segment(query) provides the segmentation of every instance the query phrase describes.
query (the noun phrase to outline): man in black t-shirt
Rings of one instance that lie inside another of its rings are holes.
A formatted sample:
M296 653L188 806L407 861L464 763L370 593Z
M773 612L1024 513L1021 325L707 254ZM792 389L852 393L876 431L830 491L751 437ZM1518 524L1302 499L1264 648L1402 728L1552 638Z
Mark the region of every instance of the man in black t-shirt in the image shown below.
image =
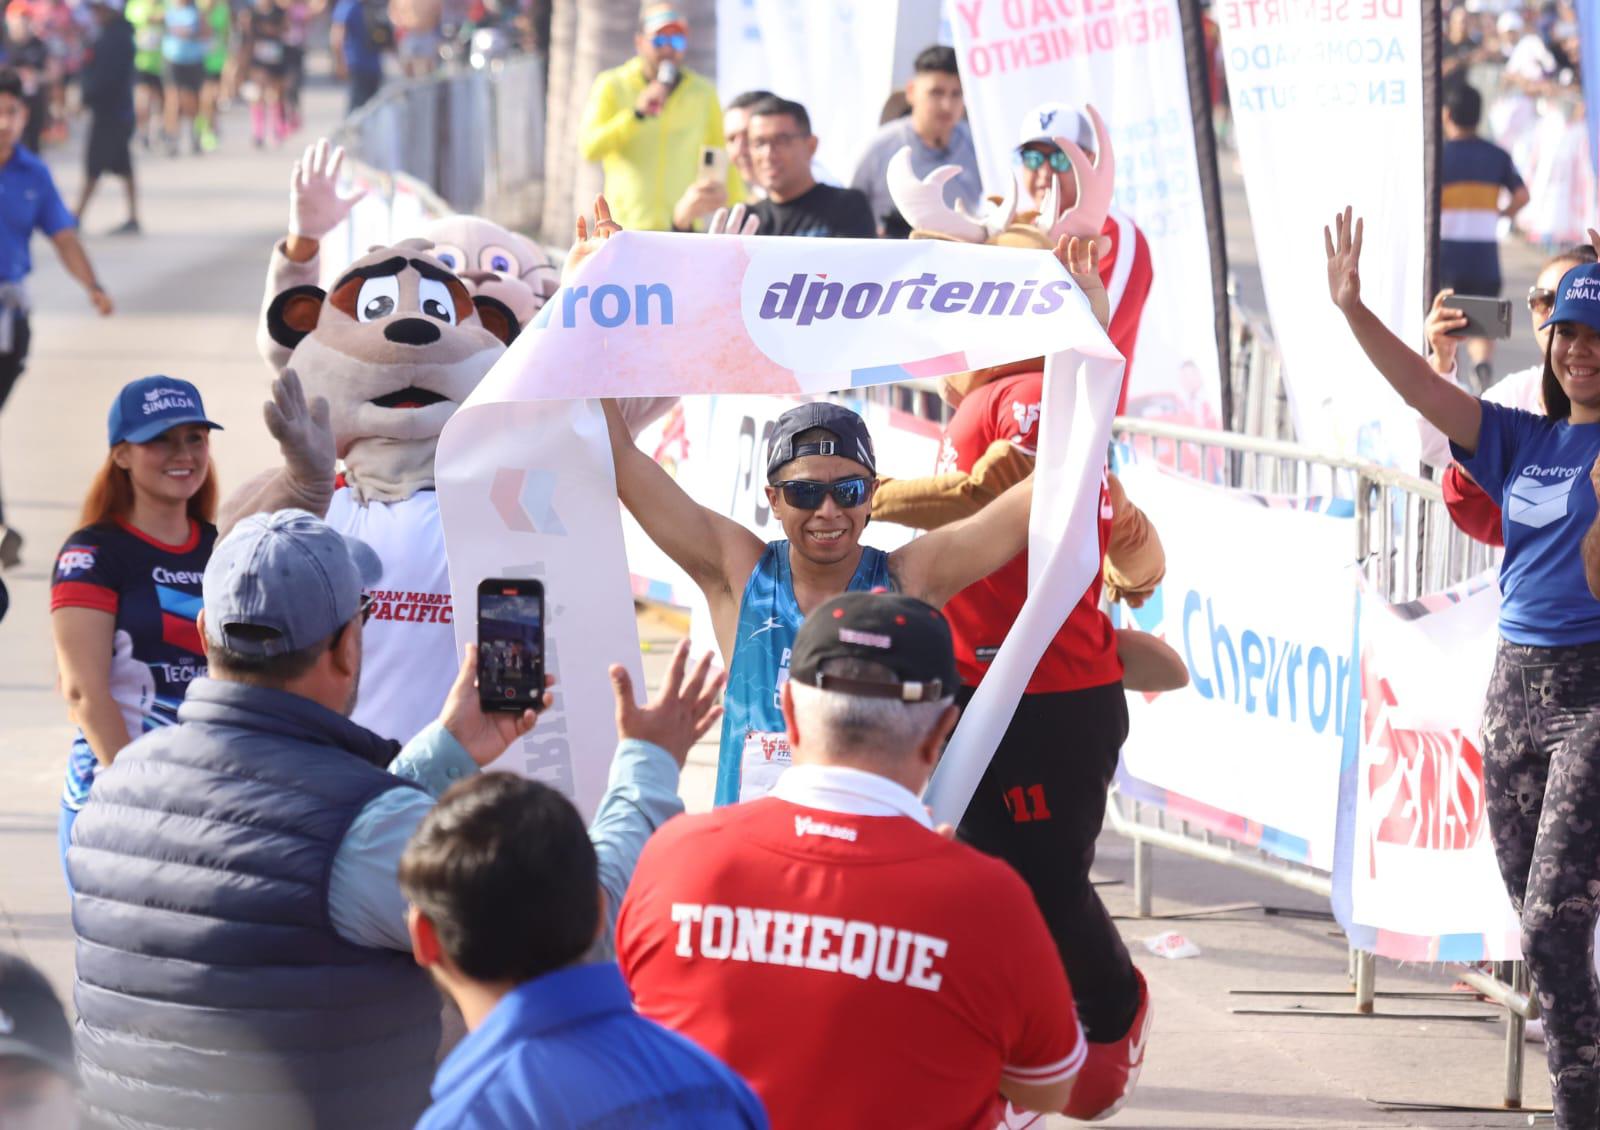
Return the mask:
M751 107L747 131L748 145L756 181L768 196L750 207L750 212L760 218L759 234L785 236L876 238L877 228L867 197L859 191L817 183L810 170L818 142L810 127L809 115L802 104L772 96Z

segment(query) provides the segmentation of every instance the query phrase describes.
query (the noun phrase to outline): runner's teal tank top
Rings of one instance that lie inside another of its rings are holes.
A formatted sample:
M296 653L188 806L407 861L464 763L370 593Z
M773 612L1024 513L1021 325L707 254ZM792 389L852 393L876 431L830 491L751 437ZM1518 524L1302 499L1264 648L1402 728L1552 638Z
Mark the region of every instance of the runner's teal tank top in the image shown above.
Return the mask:
M714 804L721 806L765 795L791 761L780 703L780 688L789 676L790 657L802 618L794 593L789 555L790 543L782 540L769 543L743 590L733 654L724 699L724 714ZM864 546L862 556L847 591L894 589L886 552Z

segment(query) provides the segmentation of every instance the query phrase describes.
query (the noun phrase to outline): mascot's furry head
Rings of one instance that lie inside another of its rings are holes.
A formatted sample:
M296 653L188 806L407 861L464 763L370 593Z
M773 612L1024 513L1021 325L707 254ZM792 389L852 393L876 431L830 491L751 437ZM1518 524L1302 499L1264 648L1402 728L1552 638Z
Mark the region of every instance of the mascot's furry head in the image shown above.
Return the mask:
M543 248L533 240L475 215L457 214L426 222L419 235L433 243L433 256L460 277L473 295L484 294L499 300L510 309L520 325L526 325L559 287L559 271Z
M989 197L987 209L973 216L960 201L953 210L944 201L944 185L961 171L956 165L940 166L919 180L913 170L909 145L894 155L887 168L887 182L893 202L912 229L911 239L930 239L1009 247L1053 250L1061 237L1101 238L1113 197L1114 159L1109 134L1099 113L1091 105L1085 109L1094 132L1096 154L1093 158L1068 137L1054 137L1055 144L1068 156L1078 188L1077 201L1065 211L1058 210L1058 197L1054 180L1038 211L1017 211L1017 187L1013 177L1004 196ZM1011 373L1038 367L1038 358L944 377L940 392L953 405L974 388Z
M414 239L375 249L349 266L328 292L314 286L297 286L281 292L268 307L267 328L274 341L292 351L288 365L298 373L309 395L326 397L339 456L345 461L347 482L363 500L398 501L433 483L433 454L445 423L514 339L520 324L506 303L485 293L474 295L460 278L434 255L431 241Z
M1066 137L1054 137L1055 144L1068 156L1079 191L1074 206L1059 213L1054 182L1037 212L1016 210L1017 187L1013 178L1005 195L991 198L981 215L972 215L960 201L953 210L944 202L944 185L961 171L957 166L941 166L919 180L912 169L910 146L903 148L889 161L886 180L894 203L912 229L911 237L1013 247L1053 249L1061 236L1098 237L1106 221L1112 199L1114 160L1108 132L1096 109L1086 106L1096 139L1096 157L1091 157L1078 145Z

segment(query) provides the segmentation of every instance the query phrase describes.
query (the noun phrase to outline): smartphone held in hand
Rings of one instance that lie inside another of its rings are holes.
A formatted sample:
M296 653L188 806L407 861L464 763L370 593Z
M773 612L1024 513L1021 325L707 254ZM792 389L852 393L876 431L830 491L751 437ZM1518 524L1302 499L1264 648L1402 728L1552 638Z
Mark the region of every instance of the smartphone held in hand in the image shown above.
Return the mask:
M1511 337L1512 312L1510 300L1488 297L1453 295L1445 300L1445 307L1460 310L1467 318L1467 324L1448 333L1450 337L1504 339Z
M478 662L477 679L480 704L485 711L521 712L542 707L545 685L544 662L544 589L541 581L518 578L489 578L478 585Z
M721 182L725 180L727 171L727 154L724 148L717 146L703 146L701 149L698 178L701 182Z

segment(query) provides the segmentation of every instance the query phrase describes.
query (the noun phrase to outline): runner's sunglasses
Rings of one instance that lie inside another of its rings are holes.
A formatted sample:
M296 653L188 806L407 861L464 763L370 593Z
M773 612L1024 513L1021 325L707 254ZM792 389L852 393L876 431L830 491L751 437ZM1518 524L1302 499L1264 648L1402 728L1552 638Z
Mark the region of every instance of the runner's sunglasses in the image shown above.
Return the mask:
M869 479L858 475L827 482L811 480L788 480L771 483L773 487L779 489L788 505L801 510L815 510L820 508L826 495L831 494L836 504L843 509L855 508L865 503L869 492Z
M687 37L682 34L664 34L653 36L652 45L658 49L669 48L681 54L687 49Z
M1556 292L1548 288L1530 287L1527 296L1527 303L1530 311L1541 316L1546 316L1553 307Z
M1030 171L1038 170L1047 160L1054 171L1061 173L1069 172L1072 168L1070 157L1062 150L1056 147L1047 153L1039 149L1027 148L1018 151L1017 161Z

